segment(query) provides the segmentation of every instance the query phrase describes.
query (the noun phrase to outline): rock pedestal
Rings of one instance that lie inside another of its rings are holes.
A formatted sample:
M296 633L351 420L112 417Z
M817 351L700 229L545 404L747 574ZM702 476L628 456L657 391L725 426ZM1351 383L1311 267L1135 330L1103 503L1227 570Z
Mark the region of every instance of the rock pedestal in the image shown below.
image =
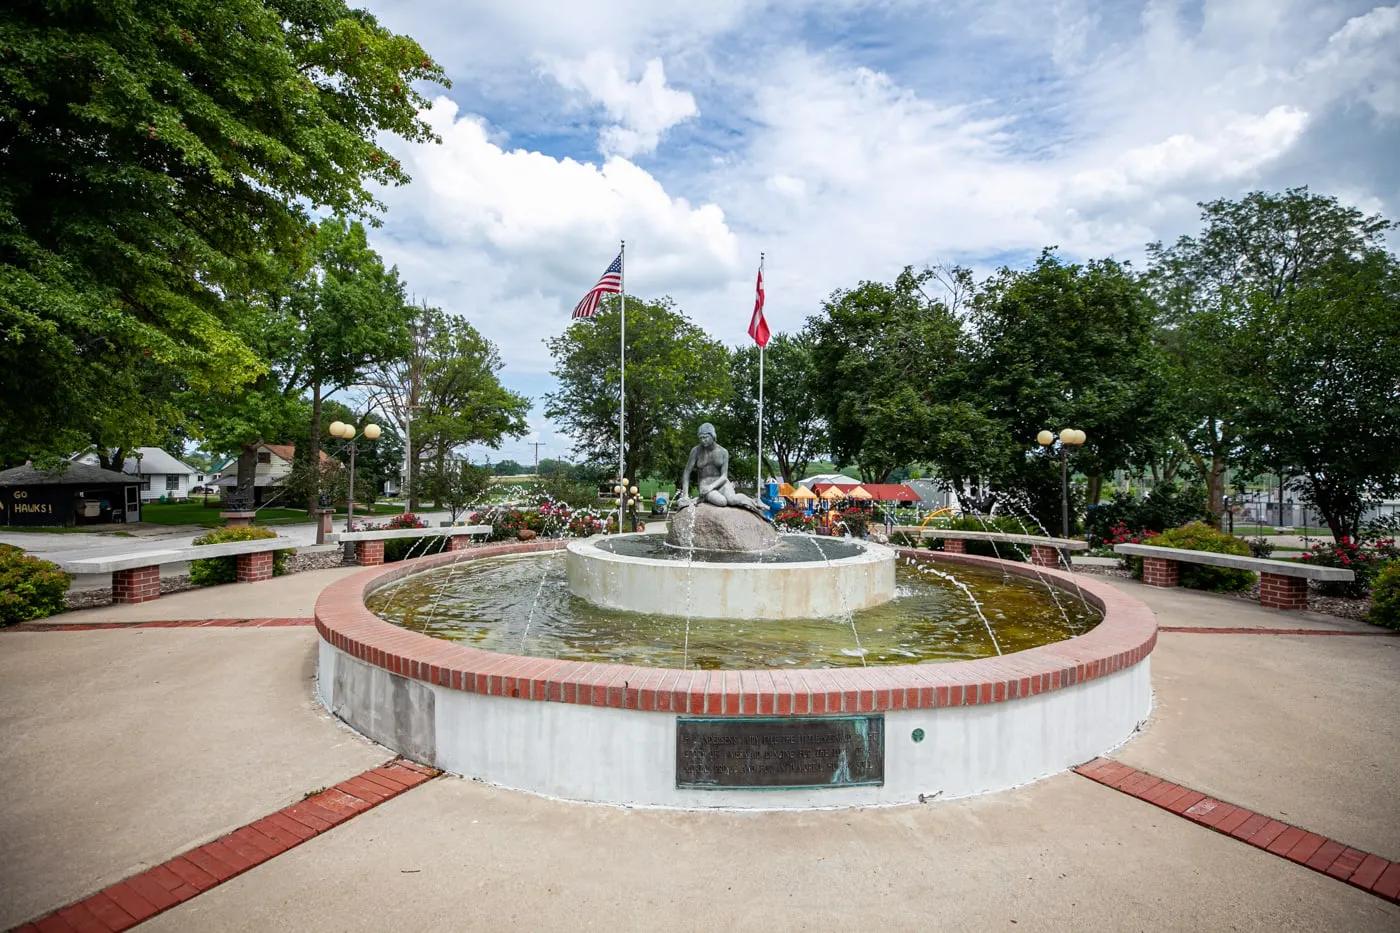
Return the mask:
M762 551L777 545L778 535L776 529L761 517L746 509L730 507L720 507L702 503L674 512L671 517L666 542L676 547L718 551Z

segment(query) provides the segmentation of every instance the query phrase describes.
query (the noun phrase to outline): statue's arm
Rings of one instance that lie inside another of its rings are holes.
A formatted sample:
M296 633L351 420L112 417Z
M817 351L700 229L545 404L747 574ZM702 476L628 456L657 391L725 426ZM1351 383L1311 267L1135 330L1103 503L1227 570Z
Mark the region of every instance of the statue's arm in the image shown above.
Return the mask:
M681 499L688 499L690 492L690 482L691 476L696 464L696 452L693 448L689 456L681 478Z

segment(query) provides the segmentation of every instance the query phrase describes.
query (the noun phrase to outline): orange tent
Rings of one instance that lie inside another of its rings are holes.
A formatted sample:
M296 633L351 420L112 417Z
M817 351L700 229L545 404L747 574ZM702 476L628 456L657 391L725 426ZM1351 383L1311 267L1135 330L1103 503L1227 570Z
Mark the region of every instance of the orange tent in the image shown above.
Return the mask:
M871 493L866 490L861 486L856 486L855 488L847 492L846 496L851 499L870 500L874 498Z

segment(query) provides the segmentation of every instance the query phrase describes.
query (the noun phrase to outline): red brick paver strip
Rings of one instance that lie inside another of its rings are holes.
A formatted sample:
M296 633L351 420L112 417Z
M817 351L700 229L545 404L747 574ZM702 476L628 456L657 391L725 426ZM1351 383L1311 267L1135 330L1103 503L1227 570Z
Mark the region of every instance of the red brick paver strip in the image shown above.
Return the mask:
M182 628L227 627L248 628L273 627L312 626L315 620L311 617L280 617L275 618L219 619L96 623L42 623L34 622L24 623L0 630L14 632L116 630L150 628Z
M226 835L11 930L10 933L38 933L42 931L94 930L115 933L128 929L285 852L347 820L437 776L440 772L404 759L393 759Z
M1097 758L1074 769L1080 775L1179 815L1196 823L1313 870L1345 882L1391 902L1400 903L1400 863L1351 848L1342 843L1172 783L1110 759Z
M1347 631L1308 629L1279 629L1255 627L1237 627L1233 628L1182 626L1167 626L1163 625L1158 628L1158 632L1173 633L1241 635L1330 636L1395 637L1400 637L1400 631Z

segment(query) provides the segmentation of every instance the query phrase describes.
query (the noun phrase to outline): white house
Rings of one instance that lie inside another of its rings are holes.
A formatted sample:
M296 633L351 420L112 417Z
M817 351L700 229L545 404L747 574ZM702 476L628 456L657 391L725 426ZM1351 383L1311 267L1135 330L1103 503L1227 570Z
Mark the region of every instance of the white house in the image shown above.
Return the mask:
M254 504L260 506L278 494L281 481L292 472L296 445L262 444L257 449L254 483ZM227 462L211 485L218 487L227 495L237 488L238 460L234 458ZM334 460L323 449L319 454L323 465ZM293 505L288 501L280 501L279 505Z
M138 477L141 481L140 496L143 503L158 500L163 496L169 499L187 499L193 488L202 484L204 476L202 472L176 458L159 447L138 447L124 461L121 472ZM87 453L75 459L79 462L97 466L99 462L96 453Z

